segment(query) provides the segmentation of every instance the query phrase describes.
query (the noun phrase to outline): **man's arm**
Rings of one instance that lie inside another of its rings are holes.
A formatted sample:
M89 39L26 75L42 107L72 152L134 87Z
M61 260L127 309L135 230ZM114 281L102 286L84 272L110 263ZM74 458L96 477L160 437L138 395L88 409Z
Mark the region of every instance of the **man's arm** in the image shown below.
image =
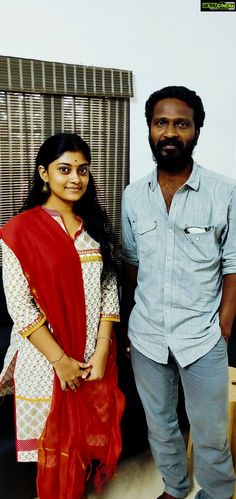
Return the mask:
M137 283L138 265L138 261L137 246L133 227L136 216L133 210L132 196L129 195L129 185L124 192L122 200L122 248L120 257L122 265L121 270L121 292L120 315L121 321L119 327L119 331L121 343L121 350L127 354L130 350L127 332L128 332L128 323L130 314L134 305L134 296Z
M133 265L129 263L122 261L122 282L121 305L120 310L121 320L120 329L122 337L123 349L127 352L129 352L129 342L127 334L128 330L128 323L130 314L134 305L134 297L135 289L137 284L137 280L138 266Z
M233 323L236 313L236 274L226 274L223 278L223 282L222 297L219 310L219 318L222 335L227 342L231 333Z
M236 240L235 236L236 226L236 185L232 191L230 202L228 208L228 217L227 230L224 232L222 240L222 256L221 260L223 277L222 297L219 309L219 317L222 334L226 341L230 336L232 327L236 312Z
M134 297L135 289L137 284L137 280L138 266L133 265L129 263L122 261L122 285L121 308L121 321L124 326L128 327L128 322L131 311L134 305Z

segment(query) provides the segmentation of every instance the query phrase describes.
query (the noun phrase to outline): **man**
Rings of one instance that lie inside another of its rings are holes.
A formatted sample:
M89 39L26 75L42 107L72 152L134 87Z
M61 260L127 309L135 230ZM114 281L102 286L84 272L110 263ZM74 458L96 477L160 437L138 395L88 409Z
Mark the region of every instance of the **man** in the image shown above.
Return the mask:
M124 268L123 309L124 325L130 313L128 329L132 363L137 387L146 415L151 451L165 482L165 490L160 498L170 499L186 497L190 488L190 481L188 476L185 445L179 428L176 411L178 392L178 378L181 377L193 440L196 477L201 488L195 497L201 499L229 499L233 496L234 478L232 460L227 440L227 419L228 377L227 344L236 310L236 182L198 165L191 157L204 122L205 114L201 99L195 92L184 87L170 86L153 93L146 102L146 118L149 131L149 142L157 166L152 173L127 187L123 199L123 242L122 257Z

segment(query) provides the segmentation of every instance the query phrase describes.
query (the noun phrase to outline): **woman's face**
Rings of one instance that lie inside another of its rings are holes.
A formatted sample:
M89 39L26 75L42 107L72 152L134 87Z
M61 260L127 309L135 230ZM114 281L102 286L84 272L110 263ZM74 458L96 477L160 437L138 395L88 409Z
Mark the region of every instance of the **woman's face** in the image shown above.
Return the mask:
M80 200L86 191L89 179L89 164L82 152L72 151L74 152L68 151L64 153L57 159L50 163L47 170L43 166L39 166L39 173L44 182L48 182L51 191L47 202L50 202L51 208L54 203L56 209L62 204L68 204L73 205L74 202Z

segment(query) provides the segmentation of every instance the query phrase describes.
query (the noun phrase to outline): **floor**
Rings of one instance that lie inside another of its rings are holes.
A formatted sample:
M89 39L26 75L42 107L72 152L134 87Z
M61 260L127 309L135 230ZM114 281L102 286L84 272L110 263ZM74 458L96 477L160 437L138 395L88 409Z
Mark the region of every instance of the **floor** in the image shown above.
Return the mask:
M150 452L149 450L120 462L116 479L106 484L102 494L98 496L94 493L89 493L87 497L90 499L94 499L98 498L103 499L155 499L163 492L164 488L160 473L157 470ZM194 499L195 495L199 488L195 480L193 480L193 488L187 497L190 499ZM192 462L189 462L190 473L191 475Z

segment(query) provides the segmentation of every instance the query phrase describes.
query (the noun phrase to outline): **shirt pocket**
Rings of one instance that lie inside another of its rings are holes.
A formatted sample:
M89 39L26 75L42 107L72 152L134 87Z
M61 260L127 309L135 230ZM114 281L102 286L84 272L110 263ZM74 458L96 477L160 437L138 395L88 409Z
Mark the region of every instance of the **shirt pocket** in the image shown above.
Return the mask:
M214 226L208 226L204 232L188 233L184 232L185 237L185 241L184 246L186 254L193 260L199 262L211 262L216 261L220 257L219 248L219 243L216 230Z
M134 222L134 230L136 242L137 246L138 256L146 257L151 255L155 253L157 248L157 228L158 224L157 220L153 220L139 219Z

